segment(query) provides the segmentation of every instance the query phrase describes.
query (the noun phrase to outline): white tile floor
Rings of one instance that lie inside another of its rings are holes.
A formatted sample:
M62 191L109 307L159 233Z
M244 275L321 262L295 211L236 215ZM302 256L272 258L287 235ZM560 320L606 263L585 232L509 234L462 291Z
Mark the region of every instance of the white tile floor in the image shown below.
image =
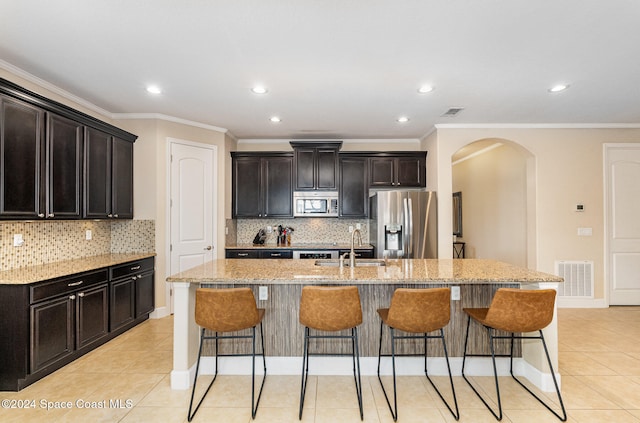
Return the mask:
M35 409L0 409L0 422L15 422L185 422L190 392L170 390L169 374L172 366L172 321L171 317L146 322L44 379L18 393L0 391L0 400L34 400ZM570 422L640 422L640 307L616 307L607 309L559 309L560 351L560 372L562 376L562 391ZM360 422L357 404L351 377L310 377L302 422ZM193 422L250 422L250 376L219 376ZM424 377L400 377L399 382L399 422L454 422L452 418ZM271 376L267 380L255 422L297 422L300 380L297 376ZM501 378L501 390L503 394L504 423L542 423L559 421L527 394L509 378ZM390 415L376 377L364 377L363 383L364 422L392 422ZM462 422L484 423L496 421L473 394L461 377L454 378ZM493 389L492 378L475 378L475 382L491 393ZM51 402L53 407L62 407L65 401L71 401L72 408L42 408L43 402ZM446 378L436 378L444 393L449 393ZM114 407L110 400L120 400L123 407ZM79 408L83 404L87 407L93 406L105 408Z

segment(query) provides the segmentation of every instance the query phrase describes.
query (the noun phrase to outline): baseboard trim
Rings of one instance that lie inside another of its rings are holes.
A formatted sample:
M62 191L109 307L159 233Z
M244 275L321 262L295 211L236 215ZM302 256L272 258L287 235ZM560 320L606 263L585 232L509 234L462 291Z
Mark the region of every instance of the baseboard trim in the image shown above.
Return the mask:
M311 357L309 368L309 375L352 375L353 363L351 357ZM514 373L527 379L538 388L545 392L555 392L553 381L550 373L543 373L525 361L521 358L514 358ZM302 357L266 357L268 375L291 375L300 376L302 368ZM251 375L251 357L220 357L218 361L219 365L218 374L225 375ZM401 376L424 375L424 360L420 357L403 357L396 361L396 375ZM490 357L472 357L467 359L465 375L472 376L493 376L493 368ZM189 371L171 372L171 381L172 389L188 389L192 382L195 371L195 364ZM437 376L443 376L448 375L445 358L441 357L428 358L428 370L430 375ZM378 357L360 357L361 375L366 376L377 376ZM202 357L200 367L200 375L214 375L215 367L215 357ZM496 362L498 376L509 376L509 358L497 357ZM462 362L462 357L450 358L450 365L453 376L461 376ZM381 363L380 374L385 375L392 375L391 358L385 357ZM262 375L262 357L256 357L256 375ZM559 386L561 380L560 375L556 374Z
M579 298L563 297L558 296L557 299L557 307L560 308L608 308L609 306L604 299Z

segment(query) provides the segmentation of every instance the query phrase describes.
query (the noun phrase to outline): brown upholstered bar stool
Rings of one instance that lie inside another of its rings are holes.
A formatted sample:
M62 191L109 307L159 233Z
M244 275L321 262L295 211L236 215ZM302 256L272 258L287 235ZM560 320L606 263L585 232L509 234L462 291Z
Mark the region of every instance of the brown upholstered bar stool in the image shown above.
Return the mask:
M255 418L267 372L264 351L264 342L262 324L265 310L257 308L253 293L249 287L224 289L208 288L200 288L196 290L195 309L195 321L201 328L200 344L193 386L188 414L188 422L192 420L217 377L218 371L218 356L252 356L252 392L251 397L252 409L252 418ZM215 372L214 377L192 413L192 409L204 340L215 339ZM248 339L252 339L252 354L219 354L218 343L220 339ZM255 355L262 355L264 374L257 400L255 400ZM259 323L262 349L262 353L256 354L256 327ZM220 335L219 333L242 331L251 328L251 335ZM214 336L205 336L205 329L214 332Z
M549 325L553 319L556 291L552 289L540 290L525 290L509 288L499 288L494 296L489 308L463 308L468 315L462 370L462 375L465 380L497 420L502 420L502 409L495 357L504 355L495 355L494 340L499 339L511 339L510 355L510 374L521 386L557 417L562 421L567 421L566 412L543 334L542 329ZM541 339L562 411L562 416L555 411L521 382L513 373L513 351L514 339ZM472 356L489 356L467 354L467 348L471 319L486 327L489 335L498 405L498 414L493 410L467 378L464 373L466 358ZM495 336L497 330L510 332L510 336ZM522 334L536 331L540 334L536 336Z
M302 419L303 408L306 390L310 355L345 355L340 353L314 354L309 353L309 340L322 338L345 339L351 339L354 377L361 420L363 419L362 393L359 356L357 328L362 322L362 312L359 294L356 286L340 286L336 287L318 286L306 286L302 288L299 321L305 328L304 346L299 414L299 419ZM310 335L310 329L327 332L334 332L351 329L351 335Z
M377 311L381 319L378 367L377 370L378 378L394 421L398 418L397 401L395 356L414 356L418 354L395 354L395 341L401 339L417 339L424 340L424 370L427 378L455 419L459 420L459 411L451 372L443 329L450 322L450 288L413 289L399 288L394 291L389 308L379 309ZM427 339L441 339L448 370L455 410L449 405L431 379L427 369ZM380 363L383 356L392 356L393 386L393 407L391 404L380 375ZM384 324L389 327L391 339L391 354L382 354L382 337ZM397 335L396 330L414 334L412 335ZM439 335L428 335L429 332L439 331Z

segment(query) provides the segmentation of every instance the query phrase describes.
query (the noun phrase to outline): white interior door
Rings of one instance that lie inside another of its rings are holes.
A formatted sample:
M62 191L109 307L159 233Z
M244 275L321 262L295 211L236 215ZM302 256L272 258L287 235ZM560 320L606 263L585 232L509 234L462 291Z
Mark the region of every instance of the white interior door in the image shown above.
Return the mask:
M174 274L202 264L213 259L215 250L214 240L216 239L215 221L216 199L215 191L216 147L174 140L170 140L170 239L170 274ZM173 302L171 297L170 303L173 312Z
M640 305L640 144L612 144L605 146L606 183L607 231L607 276L609 288L609 305Z

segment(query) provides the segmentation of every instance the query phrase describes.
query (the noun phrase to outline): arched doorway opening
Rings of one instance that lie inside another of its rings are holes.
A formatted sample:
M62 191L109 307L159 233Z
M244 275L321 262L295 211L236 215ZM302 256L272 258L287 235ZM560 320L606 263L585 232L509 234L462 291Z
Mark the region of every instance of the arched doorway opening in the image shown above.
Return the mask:
M462 232L456 239L465 243L465 257L470 258L493 259L520 266L534 268L536 264L535 243L535 167L534 156L526 149L515 142L505 139L489 138L474 141L461 148L452 155L452 193L460 193L462 209Z

